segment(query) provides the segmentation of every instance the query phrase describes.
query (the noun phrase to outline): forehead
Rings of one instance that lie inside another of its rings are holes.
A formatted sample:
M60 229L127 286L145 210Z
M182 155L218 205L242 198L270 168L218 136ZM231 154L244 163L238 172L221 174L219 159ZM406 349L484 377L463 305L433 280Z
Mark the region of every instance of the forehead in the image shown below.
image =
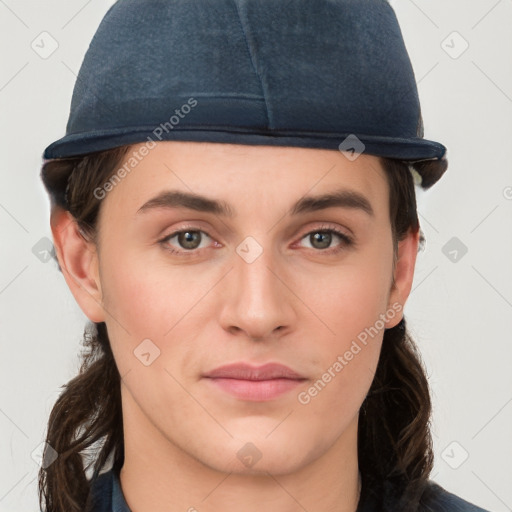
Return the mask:
M136 211L159 193L171 190L200 195L206 198L219 199L233 217L238 215L239 211L249 204L253 207L258 204L270 209L287 204L296 204L298 198L345 190L364 197L376 213L383 208L387 209L389 191L386 174L378 157L362 154L354 159L352 155L335 150L272 146L255 146L236 144L170 141L157 143L148 151L143 143L132 146L118 166L124 176L108 194L106 202L118 209Z

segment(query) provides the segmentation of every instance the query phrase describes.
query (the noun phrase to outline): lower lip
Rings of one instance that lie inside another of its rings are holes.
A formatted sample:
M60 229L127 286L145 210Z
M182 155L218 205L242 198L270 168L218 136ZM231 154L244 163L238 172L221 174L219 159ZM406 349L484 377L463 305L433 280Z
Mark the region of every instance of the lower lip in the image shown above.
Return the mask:
M228 378L209 378L209 380L224 391L240 399L254 401L262 401L271 400L280 396L292 390L302 383L304 380L280 379L263 380L261 381L243 380Z

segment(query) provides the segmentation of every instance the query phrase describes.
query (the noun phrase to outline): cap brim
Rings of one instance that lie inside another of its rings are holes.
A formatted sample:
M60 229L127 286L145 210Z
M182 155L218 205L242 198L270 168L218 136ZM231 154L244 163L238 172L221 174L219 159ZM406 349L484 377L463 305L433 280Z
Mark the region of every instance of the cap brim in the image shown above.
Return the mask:
M259 132L240 129L230 129L230 130L210 128L204 129L182 129L165 132L156 137L152 128L125 129L92 132L85 134L73 134L65 136L48 146L44 152L44 159L64 158L82 155L126 145L146 142L150 143L162 141L189 141L257 145L284 146L342 150L410 161L441 159L445 156L446 148L440 143L420 138L396 138L359 134L344 134L309 132ZM347 139L355 142L354 146L343 144Z
M446 148L440 143L422 138L406 139L367 135L321 133L313 132L283 132L275 133L250 131L241 129L228 131L224 129L182 129L161 133L157 139L152 128L124 129L92 132L85 134L74 134L65 136L48 146L43 155L45 159L54 159L74 157L127 145L146 143L152 146L155 142L166 141L180 141L224 143L254 145L298 147L347 151L352 153L373 155L410 162L423 178L421 186L427 188L437 181L446 169ZM422 162L431 164L426 166ZM437 160L440 165L435 165Z

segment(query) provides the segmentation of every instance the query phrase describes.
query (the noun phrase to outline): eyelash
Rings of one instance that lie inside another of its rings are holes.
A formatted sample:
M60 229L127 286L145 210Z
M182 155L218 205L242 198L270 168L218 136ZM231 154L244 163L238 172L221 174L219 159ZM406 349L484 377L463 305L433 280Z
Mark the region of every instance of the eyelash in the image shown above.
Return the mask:
M339 237L342 241L341 246L327 249L311 249L317 252L321 252L329 255L333 255L337 254L344 249L354 245L354 240L349 236L343 232L335 228L328 226L322 226L306 233L298 240L300 241L310 235L317 233L333 233ZM209 238L213 238L205 231L192 226L187 226L170 234L157 242L172 254L187 257L192 257L201 249L179 250L170 248L168 244L169 240L182 233L187 232L200 232L206 234Z

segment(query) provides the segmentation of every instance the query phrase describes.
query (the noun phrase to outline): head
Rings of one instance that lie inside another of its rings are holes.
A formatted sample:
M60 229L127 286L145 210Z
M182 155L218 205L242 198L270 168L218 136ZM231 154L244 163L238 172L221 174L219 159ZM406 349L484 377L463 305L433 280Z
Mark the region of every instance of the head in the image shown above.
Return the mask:
M410 293L420 237L413 178L407 163L364 154L352 161L343 152L321 149L240 145L193 142L158 142L129 172L119 173L143 147L142 143L76 158L48 161L41 174L52 201L51 223L60 267L75 299L94 327L86 337L90 351L77 378L70 382L52 411L47 442L61 455L40 477L53 504L62 499L63 511L74 502L83 507L88 490L81 454L96 442L101 444L91 462L97 472L111 455L117 469L124 463L124 439L136 427L138 436L157 433L198 463L224 472L289 474L332 454L337 444L354 442L363 481L378 493L385 477L399 481L406 500L416 500L431 469L430 401L425 374L405 327L404 307ZM257 365L272 361L285 364L304 378L293 390L266 401L242 401L221 389L205 376L218 366L241 361ZM171 208L167 190L204 196L225 208L193 209L190 198L183 206ZM256 466L244 466L236 455L250 442L262 455ZM321 208L311 198L341 192L342 203ZM73 468L75 484L69 484L69 467Z
M129 457L144 459L144 448L127 454L124 448L163 438L188 463L256 478L264 472L285 476L315 463L342 451L357 458L364 486L386 500L385 479L394 479L403 491L404 509L412 509L431 470L430 401L425 374L406 329L403 309L410 294L420 236L411 168L416 168L426 189L446 171L445 146L424 138L416 82L395 14L386 0L330 0L286 2L236 1L232 3L159 0L149 3L142 20L138 0L116 2L102 21L84 59L74 91L66 135L46 148L42 177L52 199L51 224L61 270L74 297L92 324L85 337L88 349L80 374L67 385L51 414L47 441L61 456L41 474L41 492L55 511L83 510L89 488L81 457L92 445L99 448L90 462L98 472L111 457L115 470ZM266 400L242 400L207 376L214 368L234 362L285 364L303 378L290 390ZM258 464L244 465L239 456L248 445L257 451Z

